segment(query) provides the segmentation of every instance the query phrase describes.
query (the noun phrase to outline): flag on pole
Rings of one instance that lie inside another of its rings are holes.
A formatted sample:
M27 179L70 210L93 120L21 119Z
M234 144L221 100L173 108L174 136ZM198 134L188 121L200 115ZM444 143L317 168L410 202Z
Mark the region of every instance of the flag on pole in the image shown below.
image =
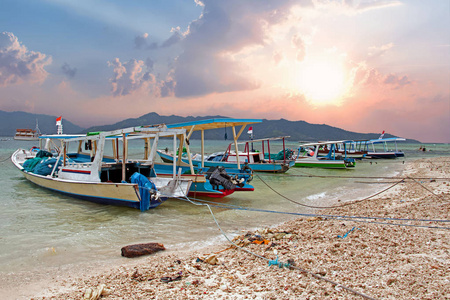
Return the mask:
M250 127L247 133L249 134L253 134L253 127Z
M384 129L382 133L379 138L380 139L382 139L384 136L385 132Z
M62 116L61 116L57 118L56 121L56 125L62 125Z

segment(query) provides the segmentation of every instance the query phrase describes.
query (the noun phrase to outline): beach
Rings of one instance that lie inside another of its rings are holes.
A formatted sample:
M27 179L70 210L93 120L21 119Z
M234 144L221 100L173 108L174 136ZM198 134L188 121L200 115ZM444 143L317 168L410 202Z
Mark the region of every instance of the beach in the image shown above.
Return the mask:
M9 289L4 292L7 299L230 299L450 299L450 250L449 225L450 159L446 157L414 160L408 163L403 172L398 178L389 180L392 184L378 195L350 202L346 201L340 202L327 209L315 209L316 216L306 216L269 228L262 228L255 231L244 231L232 241L193 251L182 249L169 249L150 255L137 258L130 258L128 262L119 266L92 265L89 269L75 271L68 268L58 268L52 278L37 282L19 276L11 280Z

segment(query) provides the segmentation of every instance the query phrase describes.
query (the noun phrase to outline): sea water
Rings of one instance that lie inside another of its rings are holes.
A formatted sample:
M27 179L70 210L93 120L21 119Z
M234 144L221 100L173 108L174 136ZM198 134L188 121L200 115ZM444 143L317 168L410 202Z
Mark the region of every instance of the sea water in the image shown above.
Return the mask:
M154 209L144 212L130 208L96 204L62 195L39 187L27 181L10 161L11 154L18 148L29 149L38 142L15 141L11 138L0 138L0 278L6 278L17 273L38 274L51 269L94 264L119 264L129 260L121 256L121 248L129 244L156 242L164 244L167 250L188 250L221 243L227 240L218 225L229 238L260 227L272 226L308 214L321 213L321 209L315 209L307 206L328 206L363 198L386 188L390 184L380 184L380 180L366 177L391 177L400 175L406 162L423 157L450 156L450 146L446 144L401 144L400 148L405 152L406 157L390 160L357 161L355 168L344 170L293 168L284 174L268 174L256 173L251 183L256 189L252 192L236 192L224 198L211 200L225 207L211 207L214 218L207 206L194 204L187 201L171 199ZM230 141L207 141L206 152L211 153L225 150ZM170 140L161 140L159 149L171 148L174 143ZM191 140L191 152L200 152L200 141ZM281 149L282 144L273 143L272 154ZM285 146L294 149L298 144L288 142ZM419 151L419 146L426 146L427 152Z

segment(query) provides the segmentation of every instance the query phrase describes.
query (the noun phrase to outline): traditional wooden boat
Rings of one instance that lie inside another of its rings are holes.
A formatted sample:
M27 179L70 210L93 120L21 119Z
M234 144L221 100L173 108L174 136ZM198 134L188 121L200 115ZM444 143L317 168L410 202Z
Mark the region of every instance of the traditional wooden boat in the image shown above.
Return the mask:
M329 141L325 142L309 143L300 145L295 160L295 167L327 168L330 169L343 169L350 168L355 166L355 159L347 157L346 152L346 141ZM344 146L344 150L343 154L336 151L336 145L343 144ZM322 154L318 151L320 150L324 151L325 148L327 152L322 152Z
M28 180L42 187L70 196L99 203L127 206L139 209L143 211L156 207L169 198L186 196L193 181L182 177L177 173L176 165L173 163L171 177L159 177L155 171L154 164L159 137L173 137L176 150L176 135L185 136L186 131L182 129L168 129L165 125L128 128L105 132L89 133L85 135L67 135L63 134L40 136L40 149L47 149L37 153L33 151L22 149L16 150L10 159ZM139 141L144 143L144 159L130 159L128 152L128 144L133 141ZM112 146L109 155L106 151L105 142L110 142ZM78 147L75 152L69 152L70 146ZM149 147L152 140L153 146Z
M181 161L204 167L223 167L227 169L234 169L249 168L256 172L284 173L294 165L294 160L289 160L289 156L281 160L275 160L270 157L264 158L264 145L267 145L266 150L270 151L270 142L276 140L283 140L283 151L285 151L284 137L263 139L238 142L238 140L247 125L263 121L259 119L242 119L220 118L166 125L170 128L182 128L187 130L189 139L194 131L201 131L201 153L197 154L191 154L188 143L186 143L186 151L182 151L182 146L177 153L185 153L183 154L174 156L173 152L158 150L161 159L166 162ZM216 153L206 156L204 149L204 131L214 129L227 127L231 127L233 135L233 142L230 143L226 151L220 153ZM258 142L262 142L263 151L258 152L253 150L252 144ZM244 145L243 151L239 151L239 145ZM236 134L236 127L240 126L239 132Z
M368 140L366 144L367 146L367 153L365 157L367 158L380 159L380 158L385 159L391 159L400 157L404 157L404 152L398 149L397 141L406 141L406 139L397 137L392 138L383 138ZM393 149L392 147L393 144Z

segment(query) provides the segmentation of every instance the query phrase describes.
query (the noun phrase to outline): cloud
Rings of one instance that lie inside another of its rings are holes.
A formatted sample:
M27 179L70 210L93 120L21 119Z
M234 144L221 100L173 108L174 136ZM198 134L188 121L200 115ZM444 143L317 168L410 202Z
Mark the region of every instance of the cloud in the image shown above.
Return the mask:
M259 85L248 72L250 68L245 63L245 51L249 49L256 49L264 47L268 41L267 29L285 20L293 6L310 1L292 1L288 0L267 2L262 5L260 1L254 0L242 2L237 0L227 1L219 1L205 0L201 2L204 6L202 15L196 20L191 23L181 42L183 51L173 64L173 79L176 83L175 88L175 96L182 97L202 96L211 93L220 93L256 89ZM299 54L304 53L304 49L300 45ZM302 60L302 54L297 57Z
M147 45L147 43L148 33L144 33L144 34L140 36L136 36L134 40L136 50L137 49L141 49Z
M161 47L164 48L169 47L175 44L176 44L184 38L182 37L184 37L182 33L180 33L180 28L178 27L176 28L172 28L171 32L173 33L167 40L162 43Z
M154 85L134 83L135 87L149 86L155 92L159 90L159 95L163 96L168 95L183 98L202 96L212 93L220 93L251 90L258 88L261 84L250 73L252 69L249 63L253 54L273 42L270 30L271 27L288 20L293 8L303 4L311 6L311 0L287 0L271 1L262 5L259 0L250 0L243 2L239 0L218 1L208 0L199 0L195 3L204 8L199 18L191 22L185 32L181 32L179 27L171 28L172 35L160 44L154 43L149 43L149 34L145 34L135 37L134 44L136 49L149 49L160 50L177 45L176 52L167 65L166 79L162 82L155 81ZM129 72L119 71L126 66L114 62L109 65L115 66L115 76L111 81L113 85L113 95L121 95L134 92L138 89L131 87L131 79L126 83L122 75ZM305 45L301 37L297 36L293 41L294 45L297 50L297 60L303 60L306 52ZM147 67L147 72L153 72L154 65L152 61ZM274 58L278 63L283 56L278 56ZM161 74L161 69L158 65L158 78ZM266 52L273 53L273 49L268 48Z
M404 4L400 1L396 0L343 0L341 3L337 2L332 2L328 0L316 0L316 3L321 6L339 7L339 6L347 10L347 12L351 12L355 13L364 12L371 10L380 9L401 5Z
M149 37L148 33L144 33L144 34L135 37L134 42L135 49L142 49L151 50L159 48L156 42L153 42L149 43Z
M151 72L153 71L155 62L150 58L147 58L145 62L145 64L147 68L148 71Z
M61 67L62 70L65 75L69 78L73 78L76 74L77 70L76 68L72 68L66 63L64 63Z
M108 61L108 65L113 68L114 76L110 80L112 87L112 92L114 96L121 96L131 94L136 91L147 88L147 87L156 83L156 80L154 75L144 71L143 67L146 65L143 61L139 60L132 59L127 62L121 63L119 59L117 58L112 61Z
M407 76L398 76L394 74L390 74L386 76L383 82L383 83L388 84L394 86L395 89L400 88L406 85L412 84L411 83Z
M385 53L392 48L393 48L394 44L393 43L389 43L378 47L376 46L369 47L369 51L368 56L371 57L377 57L381 56Z
M362 0L358 3L353 6L359 11L366 11L370 10L379 9L401 5L403 4L402 2L395 0Z
M19 42L17 37L13 33L7 32L2 32L0 35L0 86L6 86L16 84L20 84L24 82L42 82L47 78L48 74L43 67L51 63L51 57L47 57L46 55L39 52L30 51L23 45Z
M304 42L302 38L297 34L295 34L292 38L292 44L295 49L297 49L297 54L296 58L299 62L303 61L306 55L306 47Z
M363 86L372 86L376 88L384 85L392 89L398 89L410 84L413 82L406 75L402 75L392 74L385 75L381 73L375 68L369 68L363 61L353 68L351 72L351 79L354 87Z
M166 48L176 44L183 39L183 34L179 32L181 31L179 27L171 29L172 34L170 37L159 45L155 42L149 42L149 34L147 33L142 34L144 35L136 36L134 40L134 45L135 49L154 50L160 48Z
M275 51L273 54L273 59L275 64L277 65L281 63L282 60L283 62L284 57L283 53L279 51Z

